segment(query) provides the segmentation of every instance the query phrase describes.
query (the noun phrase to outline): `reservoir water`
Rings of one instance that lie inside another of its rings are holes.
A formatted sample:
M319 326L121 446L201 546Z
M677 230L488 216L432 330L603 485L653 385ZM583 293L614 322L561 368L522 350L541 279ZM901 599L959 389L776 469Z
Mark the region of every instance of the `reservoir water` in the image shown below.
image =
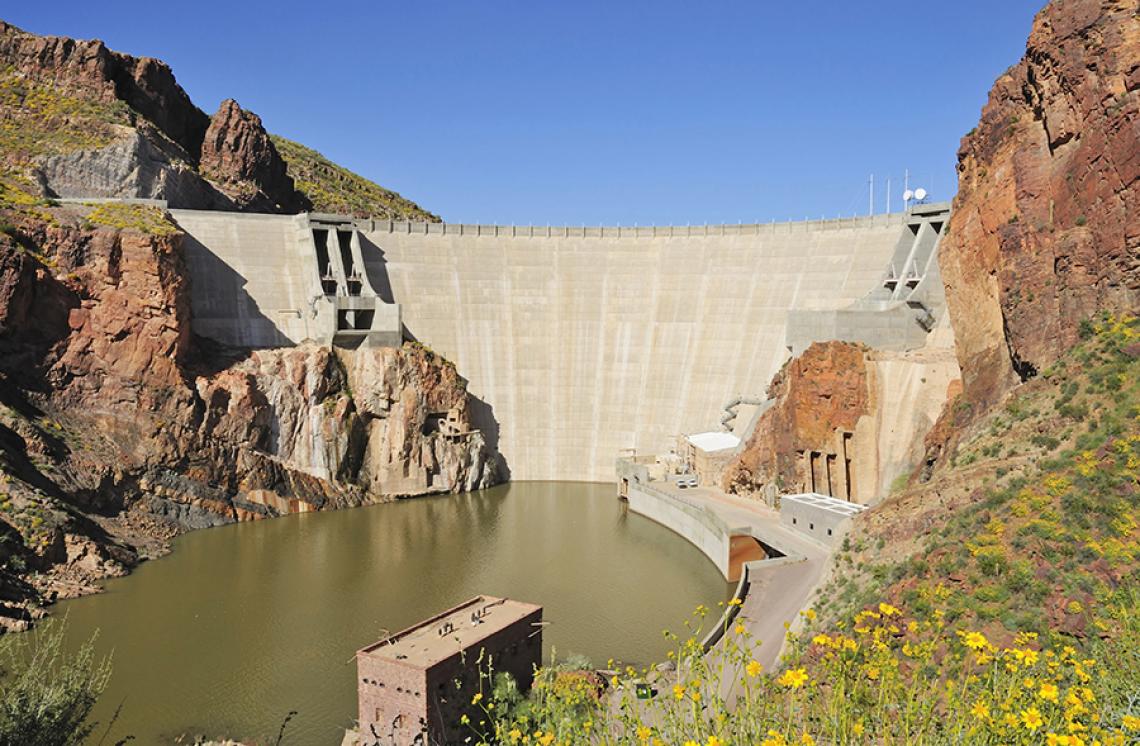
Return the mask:
M298 515L193 532L176 539L172 555L142 565L129 577L108 581L105 593L57 604L54 615L67 616L72 639L84 639L99 629L98 649L114 654L114 674L94 717L105 726L120 705L120 715L104 744L132 734L139 744L171 743L184 734L273 742L283 717L296 709L282 744L337 744L355 716L355 649L481 593L518 598L545 606L545 657L582 653L600 667L610 658L641 665L663 659L667 648L662 629L680 630L697 603L714 606L732 593L712 563L679 536L643 517L627 513L609 484L522 482L470 494L424 498L359 509Z

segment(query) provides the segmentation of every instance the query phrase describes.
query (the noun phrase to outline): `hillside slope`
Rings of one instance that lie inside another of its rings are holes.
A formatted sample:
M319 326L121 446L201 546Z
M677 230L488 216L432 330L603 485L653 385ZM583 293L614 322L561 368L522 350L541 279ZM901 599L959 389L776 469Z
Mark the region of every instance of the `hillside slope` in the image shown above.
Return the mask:
M101 42L30 34L0 20L0 204L12 204L20 193L25 199L75 197L120 197L162 199L176 208L292 213L314 209L398 219L425 220L438 219L405 199L293 143L278 140L293 154L288 165L258 117L228 98L212 117L198 108L178 84L171 69L159 60L134 57L110 50ZM295 185L293 169L304 183Z
M301 192L310 200L314 211L417 222L440 222L440 218L396 193L386 189L332 162L316 151L275 134L271 139L287 165L289 174Z

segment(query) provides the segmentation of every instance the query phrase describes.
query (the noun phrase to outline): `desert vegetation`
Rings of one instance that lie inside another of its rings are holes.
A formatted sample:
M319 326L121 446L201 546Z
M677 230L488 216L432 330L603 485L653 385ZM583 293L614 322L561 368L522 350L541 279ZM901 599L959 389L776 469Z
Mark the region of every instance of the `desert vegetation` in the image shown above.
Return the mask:
M89 721L88 716L111 675L111 660L96 656L93 638L73 651L65 645L67 621L55 620L46 623L37 635L0 635L0 746L61 746L78 743L94 732L99 724Z

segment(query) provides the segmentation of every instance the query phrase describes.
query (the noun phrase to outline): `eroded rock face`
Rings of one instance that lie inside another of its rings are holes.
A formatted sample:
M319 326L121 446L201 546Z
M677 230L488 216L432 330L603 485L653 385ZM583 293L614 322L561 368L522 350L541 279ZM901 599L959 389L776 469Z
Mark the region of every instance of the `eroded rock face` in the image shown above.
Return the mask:
M760 417L751 436L737 459L725 472L723 486L729 492L763 494L770 500L778 493L813 491L827 492L827 456L833 459L832 485L836 492L847 493L839 484L839 469L844 468L845 433L853 436L860 418L869 413L873 405L866 361L866 349L861 345L842 342L813 343L800 357L793 359L774 377L767 394L775 401ZM814 486L812 485L812 453L818 454Z
M924 456L924 438L934 426L948 398L960 385L960 374L948 325L944 319L920 349L902 352L874 350L845 342L817 343L787 364L768 389L773 404L760 417L744 447L724 475L723 486L729 491L762 497L771 503L777 494L813 491L865 504L875 504L889 493L896 479L909 477Z
M287 513L355 506L405 496L476 489L496 484L503 476L499 457L472 428L465 382L450 364L421 346L343 351L311 345L253 352L215 348L191 336L189 294L180 236L84 227L62 208L56 225L24 217L13 236L0 233L0 538L0 604L2 618L5 597L25 598L37 590L6 566L41 572L38 590L50 595L88 592L98 577L123 571L141 557L161 552L164 541L177 531ZM449 429L438 428L440 416L448 419Z
M212 118L201 148L200 169L205 176L224 190L239 208L263 212L298 212L309 208L308 202L296 191L293 179L288 175L286 164L279 154L257 115L242 108L233 99L226 99Z
M1140 19L1134 3L1117 0L1056 0L1037 16L1024 58L996 82L977 128L964 138L959 153L959 188L949 234L941 241L940 260L968 401L978 412L999 399L1011 386L1043 369L1077 341L1080 322L1099 310L1134 309L1140 299Z
M36 161L35 176L45 194L55 197L90 198L136 198L165 200L173 208L233 210L239 209L233 200L200 175L180 148L147 126L135 128L121 127L119 139L101 148L85 149L43 157Z
M184 90L178 85L170 68L163 62L150 58L138 58L110 50L100 41L29 34L0 20L0 60L22 74L33 78L50 80L53 85L105 102L121 100L159 128L162 133L196 160L206 130L210 123L209 117L194 105Z

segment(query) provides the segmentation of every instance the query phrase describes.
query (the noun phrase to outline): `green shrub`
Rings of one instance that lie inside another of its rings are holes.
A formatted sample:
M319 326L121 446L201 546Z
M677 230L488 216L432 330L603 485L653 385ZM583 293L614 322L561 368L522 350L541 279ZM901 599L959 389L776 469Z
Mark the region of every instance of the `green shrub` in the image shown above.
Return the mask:
M0 637L0 746L63 746L82 742L96 725L86 720L105 687L111 672L111 660L96 658L93 638L72 653L65 648L65 622L51 621L32 634L11 634Z

